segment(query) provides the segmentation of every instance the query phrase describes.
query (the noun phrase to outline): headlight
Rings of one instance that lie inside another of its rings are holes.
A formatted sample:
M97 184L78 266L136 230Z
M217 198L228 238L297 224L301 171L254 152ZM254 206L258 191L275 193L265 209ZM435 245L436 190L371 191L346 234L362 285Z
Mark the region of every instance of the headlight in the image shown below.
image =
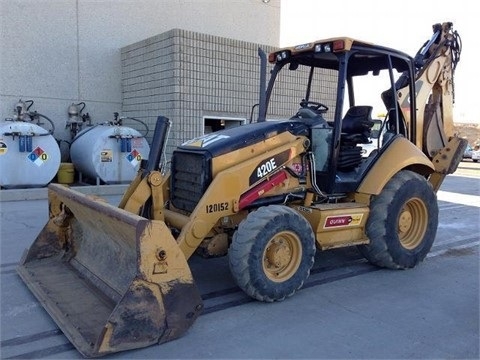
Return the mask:
M314 51L318 53L321 52L323 52L328 53L332 51L332 47L331 43L325 43L323 44L316 44L314 48Z

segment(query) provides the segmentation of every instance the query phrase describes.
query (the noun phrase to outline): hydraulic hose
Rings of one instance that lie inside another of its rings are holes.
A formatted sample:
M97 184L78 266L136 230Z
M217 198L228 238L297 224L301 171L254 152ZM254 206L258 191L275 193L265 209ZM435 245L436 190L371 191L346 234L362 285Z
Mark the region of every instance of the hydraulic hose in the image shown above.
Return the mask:
M146 131L144 135L142 136L145 137L148 135L148 134L150 130L147 124L143 121L139 119L131 117L125 117L121 119L130 119L136 121L140 123L144 126Z
M37 136L40 136L53 135L55 131L55 126L52 120L46 116L37 112L35 112L28 114L33 118L37 116L41 117L45 119L49 122L51 126L51 130L48 130L48 133L44 134L40 134Z

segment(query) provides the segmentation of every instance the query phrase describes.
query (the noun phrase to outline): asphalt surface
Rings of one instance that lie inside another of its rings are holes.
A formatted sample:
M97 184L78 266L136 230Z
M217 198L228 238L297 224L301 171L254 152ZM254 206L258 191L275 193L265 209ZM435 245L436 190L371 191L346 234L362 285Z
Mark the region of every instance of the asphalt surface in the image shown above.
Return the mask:
M438 194L440 213L440 222L434 246L424 262L414 269L402 271L380 269L367 263L354 248L318 253L313 270L303 289L292 297L280 303L266 304L251 300L236 287L230 275L227 258L205 259L195 257L190 260L190 265L206 307L203 313L183 337L164 344L110 355L105 358L126 359L352 359L479 359L479 326L480 164L463 161L457 173L447 178ZM25 191L6 195L4 190L0 191L1 293L1 328L0 357L4 359L17 358L73 359L82 357L69 342L22 282L15 270L23 252L33 241L47 220L48 213L44 190L40 189L36 194L27 196ZM113 204L118 203L120 196L106 190L106 198Z

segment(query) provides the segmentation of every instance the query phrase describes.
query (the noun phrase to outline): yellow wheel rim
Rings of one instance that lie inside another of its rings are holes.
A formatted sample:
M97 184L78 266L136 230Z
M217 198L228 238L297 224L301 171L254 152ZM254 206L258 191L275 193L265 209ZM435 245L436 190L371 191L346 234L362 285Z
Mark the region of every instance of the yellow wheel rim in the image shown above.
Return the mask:
M268 241L263 254L263 269L266 276L271 280L275 282L283 282L291 278L296 272L300 266L302 255L302 248L300 239L295 233L288 231L284 231L277 234Z
M422 241L427 229L428 221L428 211L423 201L418 198L412 198L404 204L398 220L398 234L401 245L407 249L412 250L419 246Z

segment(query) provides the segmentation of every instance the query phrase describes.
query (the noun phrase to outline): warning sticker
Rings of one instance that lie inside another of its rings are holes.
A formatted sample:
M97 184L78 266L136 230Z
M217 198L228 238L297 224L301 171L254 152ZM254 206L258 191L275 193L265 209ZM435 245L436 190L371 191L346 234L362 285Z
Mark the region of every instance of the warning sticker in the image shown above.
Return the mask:
M42 148L38 147L37 147L29 154L28 154L27 158L35 164L35 165L40 166L44 164L48 159L48 155Z
M142 159L141 155L136 149L132 149L134 150L126 156L127 160L131 163L133 167L137 166L137 165Z
M354 214L352 215L330 216L329 216L325 219L324 228L341 227L356 226L360 225L361 222L363 217L363 214Z
M132 141L132 146L135 147L141 147L139 148L143 147L144 143L143 142L143 138L133 138Z
M5 142L1 141L0 142L0 155L5 155L7 153L8 149L7 144Z
M113 160L113 151L110 149L105 149L100 152L100 160L102 163L105 162L112 162Z

